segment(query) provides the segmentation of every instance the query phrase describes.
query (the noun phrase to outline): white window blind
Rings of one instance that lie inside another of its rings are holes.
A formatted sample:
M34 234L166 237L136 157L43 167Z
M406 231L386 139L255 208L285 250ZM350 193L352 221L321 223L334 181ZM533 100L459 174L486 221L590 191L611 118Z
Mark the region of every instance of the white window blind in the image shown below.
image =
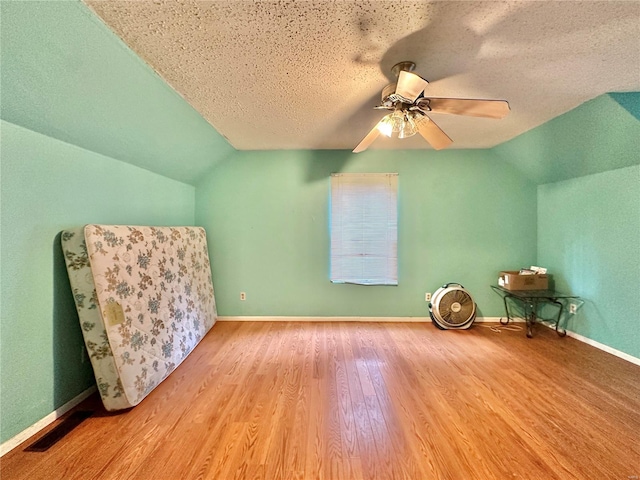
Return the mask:
M397 285L397 203L398 173L385 173L383 174L332 174L331 179L331 255L330 278L333 283L351 283L367 285Z

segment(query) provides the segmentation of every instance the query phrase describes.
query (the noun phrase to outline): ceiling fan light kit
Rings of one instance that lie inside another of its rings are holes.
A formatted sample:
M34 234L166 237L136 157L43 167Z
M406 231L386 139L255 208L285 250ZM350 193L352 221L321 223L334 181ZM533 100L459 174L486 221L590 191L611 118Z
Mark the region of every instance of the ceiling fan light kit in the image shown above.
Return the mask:
M427 114L428 112L500 119L507 115L510 110L507 100L491 100L452 98L438 98L425 96L424 91L428 84L427 80L412 72L415 68L415 63L408 61L403 61L393 66L391 72L398 78L397 83L386 85L382 91L381 104L373 108L378 109L393 110L381 119L353 151L358 153L367 149L381 133L389 138L395 134L398 138L407 138L419 133L434 149L438 150L448 147L453 141L437 125Z
M421 118L416 118L414 113L400 108L396 108L393 113L386 115L377 125L378 130L385 136L390 137L395 134L400 138L407 138L414 135L418 132L417 123Z

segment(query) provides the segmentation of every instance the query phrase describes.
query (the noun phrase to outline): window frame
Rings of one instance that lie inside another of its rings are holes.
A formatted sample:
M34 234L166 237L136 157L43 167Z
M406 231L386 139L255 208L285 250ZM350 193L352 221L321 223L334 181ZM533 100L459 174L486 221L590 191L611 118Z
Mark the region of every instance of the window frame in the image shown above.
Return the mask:
M398 280L398 173L335 173L331 175L329 216L330 238L330 257L329 278L333 284L348 284L398 286Z

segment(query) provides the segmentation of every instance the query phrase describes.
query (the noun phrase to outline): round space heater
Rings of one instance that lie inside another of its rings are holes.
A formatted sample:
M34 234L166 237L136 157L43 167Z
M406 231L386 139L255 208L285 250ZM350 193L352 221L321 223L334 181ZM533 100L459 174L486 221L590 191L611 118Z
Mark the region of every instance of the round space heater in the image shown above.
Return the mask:
M429 310L431 319L436 326L441 329L468 329L472 324L476 315L476 305L471 296L464 288L463 286L457 283L448 283L435 291L429 304Z

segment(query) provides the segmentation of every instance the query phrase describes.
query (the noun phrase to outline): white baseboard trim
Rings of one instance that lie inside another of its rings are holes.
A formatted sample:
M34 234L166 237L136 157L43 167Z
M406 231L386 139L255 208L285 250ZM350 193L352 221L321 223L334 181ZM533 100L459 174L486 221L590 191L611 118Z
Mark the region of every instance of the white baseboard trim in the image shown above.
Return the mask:
M247 322L251 321L256 322L287 322L291 321L302 322L359 322L406 323L423 323L432 321L430 317L373 317L351 316L218 316L217 321L226 322ZM477 317L474 322L499 322L501 317ZM524 322L523 318L512 319L512 322Z
M253 322L289 322L293 321L298 322L397 322L416 323L431 322L430 317L374 317L352 316L219 316L216 321Z
M636 365L640 366L640 359L633 356L591 339L571 331L567 330L567 336L574 338L582 342L599 349Z
M0 445L0 457L3 456L26 440L40 431L73 408L87 398L97 390L96 386L94 385L78 395L60 407L37 422Z
M499 323L501 319L505 318L507 317L477 317L474 321L474 323ZM510 321L510 323L523 323L526 321L522 318L518 318L512 317Z

